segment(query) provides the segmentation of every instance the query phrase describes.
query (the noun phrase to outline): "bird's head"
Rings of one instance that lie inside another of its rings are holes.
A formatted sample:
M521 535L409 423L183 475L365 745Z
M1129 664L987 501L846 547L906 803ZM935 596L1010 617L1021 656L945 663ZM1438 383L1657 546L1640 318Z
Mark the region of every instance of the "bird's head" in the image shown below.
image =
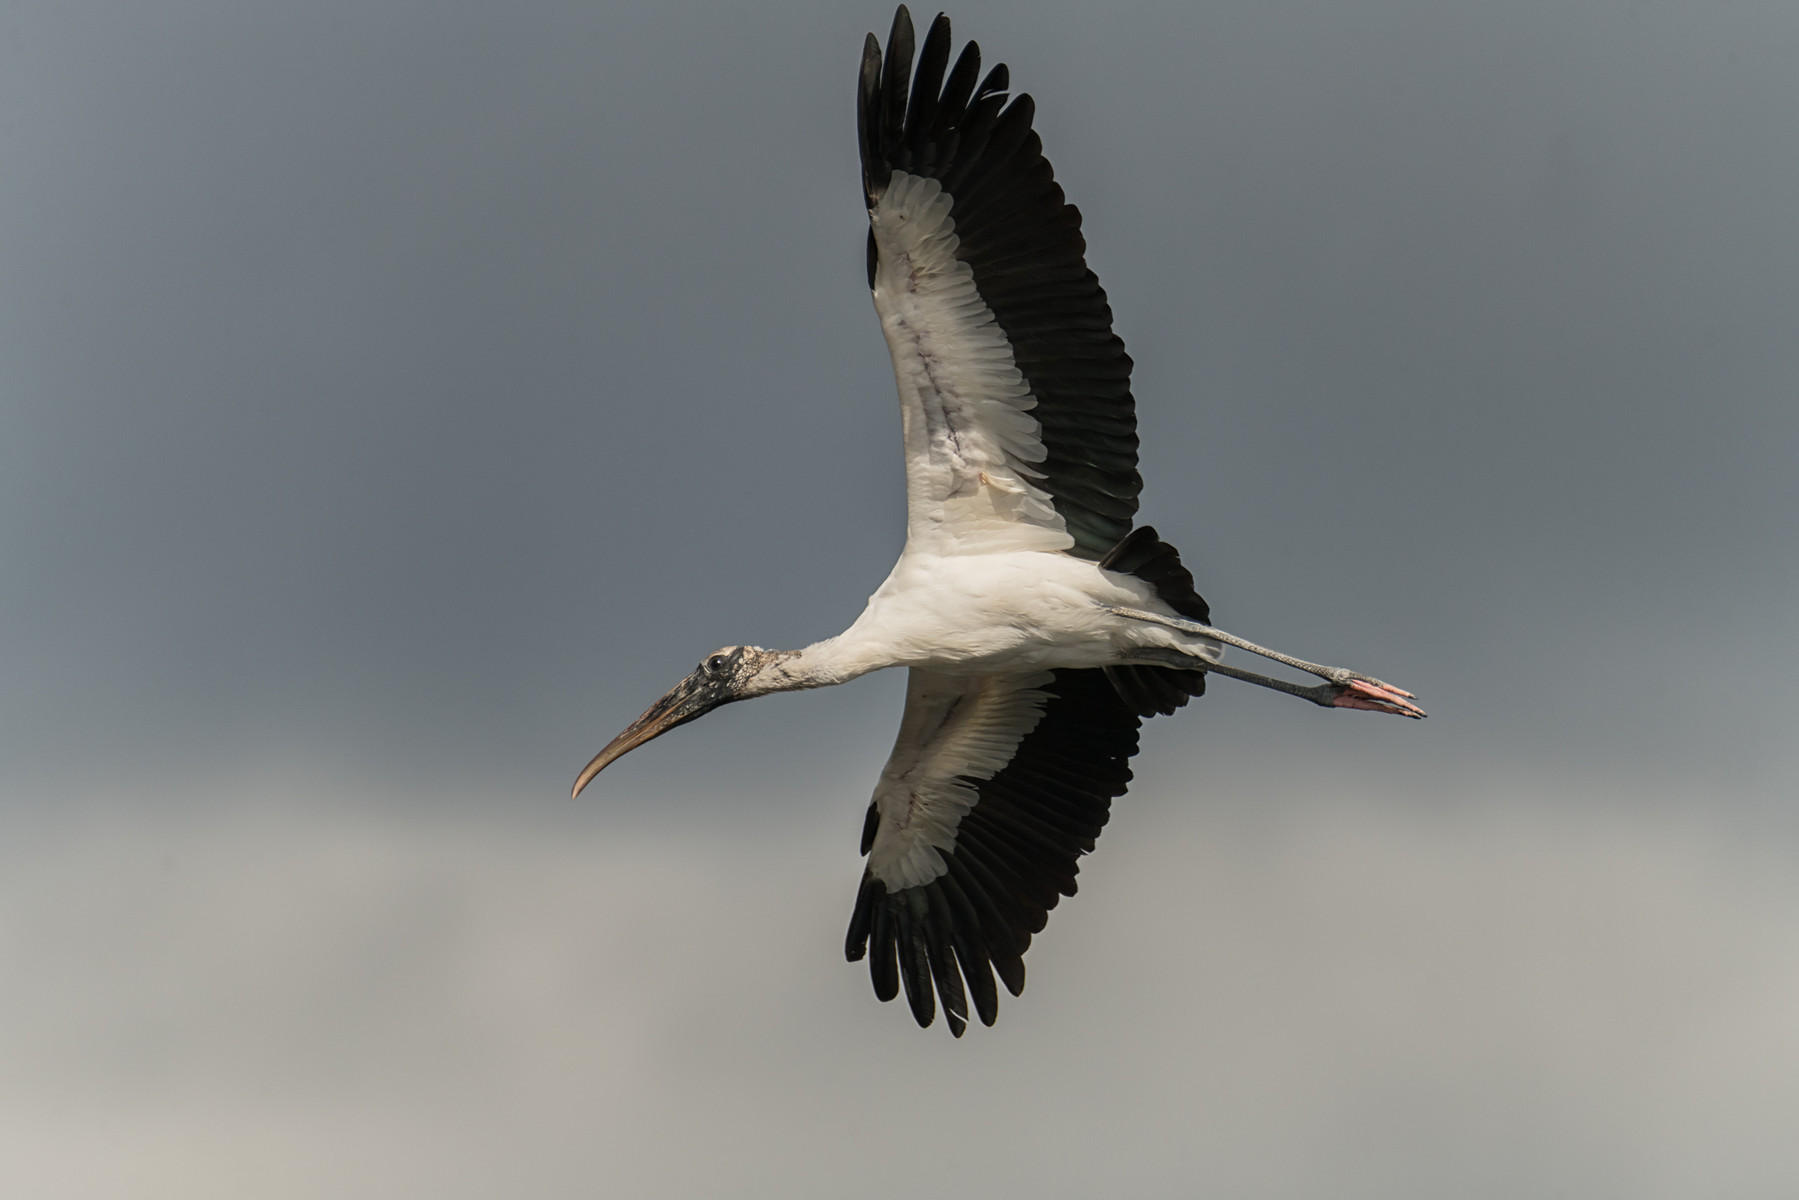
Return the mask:
M726 646L708 655L687 675L601 750L581 772L572 789L575 797L610 763L667 731L694 720L724 704L792 687L778 665L794 653L790 651L773 651L753 646Z

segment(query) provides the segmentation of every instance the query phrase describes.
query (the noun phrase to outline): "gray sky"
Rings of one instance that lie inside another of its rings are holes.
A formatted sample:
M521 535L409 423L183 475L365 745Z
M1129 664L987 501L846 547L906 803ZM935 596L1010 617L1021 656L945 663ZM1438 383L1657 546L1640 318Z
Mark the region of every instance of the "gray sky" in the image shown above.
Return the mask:
M1799 1168L1778 1113L1798 1103L1799 903L1794 635L1799 278L1799 11L1784 3L969 5L950 14L1026 90L1136 363L1147 519L1180 547L1226 629L1410 686L1434 714L1425 726L1322 711L1230 684L1147 732L1136 786L1030 959L1032 985L993 1031L919 1033L838 957L861 811L897 722L899 678L731 708L617 765L575 806L565 788L593 751L704 652L726 641L799 646L847 625L900 548L902 483L891 375L864 288L851 90L862 34L891 19L884 7L408 3L0 5L0 819L5 825L0 1017L4 1167L74 1195L171 1194L255 1179L262 1194L488 1194L508 1180L555 1193L622 1179L644 1196L736 1188L825 1197L886 1162L863 1195L908 1194L944 1170L994 1193L1085 1194L1121 1180L1145 1193L1404 1195L1768 1195ZM892 1146L940 1146L942 1164L909 1160Z

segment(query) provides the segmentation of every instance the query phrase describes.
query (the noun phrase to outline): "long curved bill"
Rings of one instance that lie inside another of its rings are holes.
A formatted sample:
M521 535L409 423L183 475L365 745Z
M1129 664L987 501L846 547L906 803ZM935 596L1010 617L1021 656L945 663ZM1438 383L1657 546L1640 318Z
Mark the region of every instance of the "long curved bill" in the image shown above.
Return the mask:
M578 797L586 786L606 767L630 751L652 740L669 730L698 718L729 699L715 682L696 672L681 681L606 745L582 770L572 788L572 797Z

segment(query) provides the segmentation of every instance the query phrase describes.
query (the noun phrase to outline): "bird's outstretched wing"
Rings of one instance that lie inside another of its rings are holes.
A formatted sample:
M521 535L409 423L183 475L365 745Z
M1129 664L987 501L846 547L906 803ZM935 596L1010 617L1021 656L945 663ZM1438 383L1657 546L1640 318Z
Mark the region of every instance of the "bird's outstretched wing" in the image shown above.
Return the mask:
M1061 896L1075 894L1076 858L1093 849L1114 797L1123 794L1131 777L1128 761L1137 750L1139 722L1100 669L969 677L912 669L900 732L869 809L861 845L868 860L850 923L845 952L852 962L868 955L875 992L885 1001L903 989L921 1027L934 1019L933 984L951 1031L959 1037L966 1026L969 999L983 1023L993 1024L998 1006L994 975L1016 996L1025 984L1022 956Z
M943 15L931 23L911 78L915 35L905 6L896 12L885 58L872 33L866 42L859 81L858 118L864 189L870 215L869 282L891 352L901 401L908 490L908 539L947 554L1020 548L1061 549L1096 560L1129 533L1141 486L1128 354L1115 333L1105 293L1085 262L1080 212L1067 203L1031 126L1035 108L1028 94L1008 100L1008 72L1001 64L980 80L980 53L971 41L950 68L950 27Z

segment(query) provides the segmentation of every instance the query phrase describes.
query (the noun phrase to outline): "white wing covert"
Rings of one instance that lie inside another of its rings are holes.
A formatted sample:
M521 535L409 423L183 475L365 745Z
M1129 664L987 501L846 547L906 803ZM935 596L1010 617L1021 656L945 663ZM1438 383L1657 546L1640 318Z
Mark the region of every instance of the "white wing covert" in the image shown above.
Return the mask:
M1093 849L1114 798L1124 792L1132 775L1127 762L1137 749L1139 718L1121 700L1102 670L1078 670L972 677L912 669L900 732L870 806L861 844L868 861L845 942L851 962L868 955L875 994L891 1001L903 987L917 1023L930 1025L939 997L951 1031L959 1037L966 1026L969 998L982 1022L992 1026L998 1012L995 973L1015 997L1025 984L1022 956L1060 898L1076 894L1077 858Z
M1129 357L1116 334L1104 291L1085 263L1079 211L1066 202L1031 124L1035 109L1029 95L1008 101L1008 72L1001 64L979 82L980 50L969 42L946 77L950 46L949 20L939 15L926 37L909 85L915 46L909 13L899 7L885 58L872 34L865 48L859 82L858 113L864 188L870 216L869 281L895 366L907 464L909 541L948 554L1009 549L1062 549L1096 561L1130 532L1140 486Z

